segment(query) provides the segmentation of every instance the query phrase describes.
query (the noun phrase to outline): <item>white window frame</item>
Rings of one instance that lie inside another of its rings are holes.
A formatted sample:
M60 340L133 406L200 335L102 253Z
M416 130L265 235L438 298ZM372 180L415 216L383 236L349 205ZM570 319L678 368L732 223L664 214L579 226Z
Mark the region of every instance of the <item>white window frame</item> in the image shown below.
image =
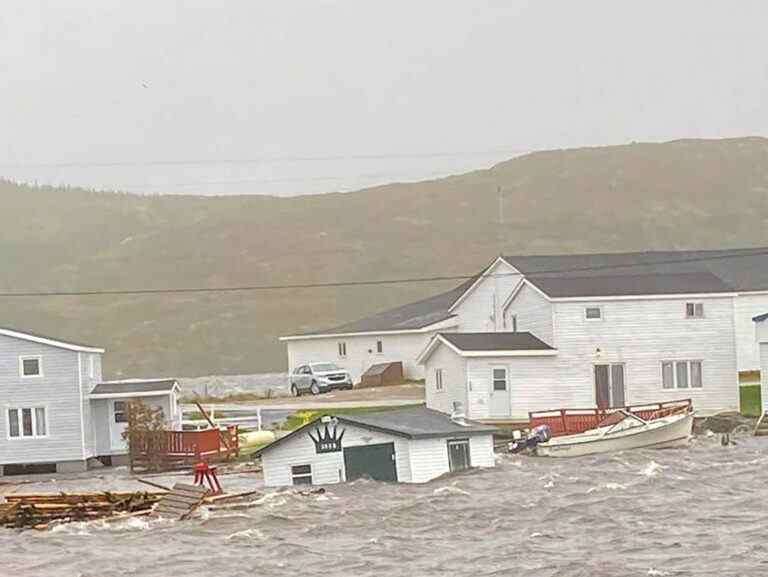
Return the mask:
M704 303L699 301L687 301L685 304L685 309L684 313L686 319L692 320L705 318ZM693 306L694 312L693 316L688 314L688 306ZM696 314L697 307L700 311L700 314Z
M42 355L23 355L19 357L19 374L21 378L26 379L35 379L44 377L43 368ZM25 375L24 370L24 361L33 359L38 361L38 373L33 375Z
M504 375L505 389L502 390L505 392L509 392L510 388L509 375L509 370L507 366L503 365L493 365L490 367L491 377L490 388L491 394L503 391L495 389L495 381L500 380L495 378L495 370L504 370Z
M49 413L47 405L39 405L18 407L6 405L4 409L6 425L6 438L10 441L15 441L39 439L44 439L50 437L50 432ZM32 430L33 434L30 436L23 435L23 422L22 411L28 408L32 413ZM36 413L38 409L44 410L45 435L37 435L37 422ZM15 411L17 415L19 427L19 436L12 436L10 426L10 411Z
M435 368L435 388L436 392L444 392L443 370L442 368Z
M347 352L346 341L339 341L337 344L339 358L346 358L347 356Z
M511 332L517 332L517 328L518 320L517 314L512 314L507 316L506 312L502 315L503 327L501 327L505 329L511 328ZM511 327L508 326L507 320L509 320Z
M380 339L382 338L376 340L376 354L384 354L383 339Z
M602 306L596 305L590 305L584 307L584 320L591 322L599 322L603 321L604 317L604 311ZM592 318L588 316L587 311L593 309L599 310L600 316L596 318Z
M665 359L660 362L661 374L661 386L662 390L670 391L685 390L700 390L704 389L704 363L703 359L694 358L692 359ZM678 387L678 379L677 364L685 363L686 367L687 383L687 387ZM672 365L673 388L664 388L664 365L668 363ZM692 363L699 363L700 367L700 386L693 386L692 373Z
M93 354L89 356L89 378L94 380L96 372L95 368L96 364L96 356L97 355Z

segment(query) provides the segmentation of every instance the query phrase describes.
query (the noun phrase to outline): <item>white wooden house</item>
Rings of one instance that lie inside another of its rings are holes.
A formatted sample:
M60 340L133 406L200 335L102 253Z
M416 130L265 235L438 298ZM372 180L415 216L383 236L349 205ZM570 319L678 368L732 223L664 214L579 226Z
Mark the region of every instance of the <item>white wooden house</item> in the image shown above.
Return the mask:
M529 411L557 407L593 407L598 404L641 403L691 397L697 409L707 411L738 407L737 372L759 370L760 361L752 317L768 308L768 248L751 249L499 257L481 273L451 291L330 330L286 337L289 365L322 360L334 361L357 377L371 364L380 361L403 361L406 376L426 379L428 403L437 398L428 391L434 384L434 360L418 358L442 335L453 333L504 333L527 332L556 352L531 359L516 358L510 366L510 386L528 387L537 382L542 394L534 400L517 402L509 407L508 417L521 417ZM470 418L492 418L487 408L471 407ZM456 363L468 358L453 351ZM435 401L442 410L450 408L442 401ZM518 370L532 372L524 380ZM489 364L497 362L489 355L485 355ZM448 347L443 340L437 349Z
M163 407L171 426L181 423L176 396L178 385L167 381L158 382L135 381L116 383L102 383L102 368L103 348L50 338L12 329L0 328L0 406L3 414L0 420L0 475L18 472L61 472L86 470L89 458L100 458L104 461L120 460L127 452L121 433L125 425L125 402L133 398Z
M272 486L309 484L322 485L354 480L363 477L383 481L413 483L426 482L441 475L474 467L493 467L495 463L493 444L494 427L451 418L439 412L421 406L409 408L356 415L333 416L329 415L314 420L257 452L261 458L265 485Z

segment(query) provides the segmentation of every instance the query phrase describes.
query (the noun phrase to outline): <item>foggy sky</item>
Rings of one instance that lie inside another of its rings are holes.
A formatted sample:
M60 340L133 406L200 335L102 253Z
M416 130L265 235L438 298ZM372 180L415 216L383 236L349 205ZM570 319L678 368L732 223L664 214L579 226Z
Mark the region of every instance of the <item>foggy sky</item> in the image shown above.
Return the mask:
M4 0L0 14L0 176L21 180L73 184L141 192L292 194L344 190L395 180L426 178L486 166L528 150L696 137L768 135L768 3L763 0L513 1L430 1L294 0L256 1L72 0L62 1Z

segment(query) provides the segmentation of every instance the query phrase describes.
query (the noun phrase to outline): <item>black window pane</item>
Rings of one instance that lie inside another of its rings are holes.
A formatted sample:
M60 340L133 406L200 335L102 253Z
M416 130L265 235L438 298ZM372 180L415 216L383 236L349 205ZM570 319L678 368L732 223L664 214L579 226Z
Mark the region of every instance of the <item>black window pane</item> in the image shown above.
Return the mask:
M39 365L39 359L23 359L23 372L24 376L34 376L40 374Z
M308 476L294 476L293 479L293 484L296 485L311 485L312 483L311 476L307 475Z
M292 474L297 475L304 475L311 474L311 466L309 465L302 465L300 466L293 466L292 469Z

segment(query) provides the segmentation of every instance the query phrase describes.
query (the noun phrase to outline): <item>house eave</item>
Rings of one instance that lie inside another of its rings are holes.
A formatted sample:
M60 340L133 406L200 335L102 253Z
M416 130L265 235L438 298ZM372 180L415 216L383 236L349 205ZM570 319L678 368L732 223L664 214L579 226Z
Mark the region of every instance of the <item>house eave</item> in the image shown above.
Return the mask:
M459 325L458 320L453 316L417 329L394 329L375 331L349 332L311 334L307 335L292 335L279 337L280 341L314 340L321 339L346 337L369 336L395 335L402 334L417 334L426 333L438 328L451 328Z
M5 329L0 329L0 335L36 343L76 352L81 352L99 354L105 354L105 348L84 346L30 334L22 332Z
M704 299L736 297L740 294L736 292L711 292L709 293L674 293L652 294L624 295L616 295L608 296L604 295L561 297L551 297L551 302L568 302L621 301L644 300L665 300L688 299Z

